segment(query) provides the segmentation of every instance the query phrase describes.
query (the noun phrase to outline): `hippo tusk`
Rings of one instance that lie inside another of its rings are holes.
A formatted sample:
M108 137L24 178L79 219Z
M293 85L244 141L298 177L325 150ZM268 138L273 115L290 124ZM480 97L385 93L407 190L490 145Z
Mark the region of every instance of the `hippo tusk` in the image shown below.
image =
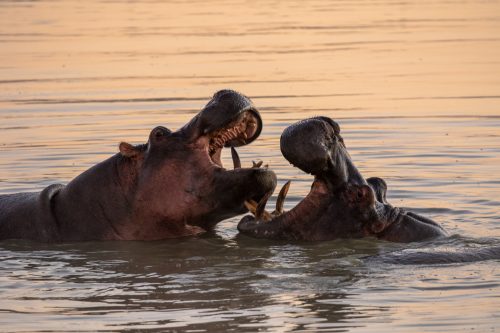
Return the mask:
M238 154L235 148L233 147L231 147L231 154L233 162L234 169L240 169L241 167L241 162Z
M246 200L244 203L245 207L254 215L256 214L257 207L257 203L253 200Z
M253 200L246 200L244 203L245 207L255 216L255 220L257 220L268 221L272 219L272 215L264 209L265 205L265 203L260 209L260 213L257 212L259 204L265 199L264 197L258 205L258 203ZM264 201L267 202L267 199Z
M291 179L284 184L279 193L276 203L276 211L278 214L282 214L283 212L283 208L285 200L286 197L291 183Z
M264 196L259 202L257 205L255 214L255 218L258 220L268 221L272 219L272 217L270 213L265 210L266 205L268 200L271 196L273 192L274 191L268 191Z

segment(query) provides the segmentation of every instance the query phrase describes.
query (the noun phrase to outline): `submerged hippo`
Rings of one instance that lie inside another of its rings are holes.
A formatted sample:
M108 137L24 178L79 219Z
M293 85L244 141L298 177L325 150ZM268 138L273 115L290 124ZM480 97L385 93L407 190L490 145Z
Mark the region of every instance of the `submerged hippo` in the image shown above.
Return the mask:
M119 153L87 170L66 185L52 185L37 193L22 193L0 196L0 239L19 238L50 242L58 241L105 240L152 240L195 235L210 229L219 221L246 212L244 201L249 200L259 200L276 186L276 175L264 168L241 168L233 147L236 169L224 170L220 158L222 147L247 145L259 136L262 126L260 115L248 98L234 91L226 90L217 92L206 106L185 126L174 132L164 127L157 127L152 130L146 144L135 146L122 142L119 146Z
M357 238L371 236L390 241L403 242L418 241L445 235L445 231L435 222L412 212L390 205L386 200L387 185L381 178L364 179L351 160L341 135L339 125L330 118L317 117L298 122L285 129L281 137L281 150L285 158L293 165L315 176L310 192L298 205L288 212L283 212L283 203L288 189L289 181L282 189L278 197L275 211L271 213L265 212L265 204L271 193L267 194L260 202L248 202L247 206L254 216L248 215L241 220L238 226L239 232L253 237L279 239L304 240L330 240L338 238Z

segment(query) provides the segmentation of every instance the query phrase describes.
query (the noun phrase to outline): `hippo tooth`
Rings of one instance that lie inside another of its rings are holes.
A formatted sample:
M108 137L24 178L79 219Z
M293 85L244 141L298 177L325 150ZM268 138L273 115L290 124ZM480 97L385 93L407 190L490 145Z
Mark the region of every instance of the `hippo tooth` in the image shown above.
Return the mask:
M224 141L220 138L216 138L215 142L215 146L218 148L222 148L222 147L224 143Z
M236 137L238 135L238 131L237 128L234 127L229 130L228 131L231 135L232 138Z
M246 200L244 203L245 207L254 215L256 214L257 204L254 200Z
M233 162L234 169L238 169L241 168L241 162L238 154L235 148L233 147L231 147L231 154Z
M283 212L283 208L286 196L288 192L290 185L291 181L289 180L284 184L279 193L276 203L276 211L278 214L282 214Z
M244 144L248 137L246 131L250 125L251 128L256 126L255 122L241 122L230 128L224 129L220 131L215 133L213 137L211 138L211 142L210 147L213 152L211 150L212 154L216 149L224 147L225 144L230 141L238 138L240 142Z
M263 162L264 161L260 161L258 162L252 161L252 168L260 168L262 166Z
M238 137L239 133L238 129L236 127L232 127L234 128L229 129L226 141L230 141Z
M264 195L264 196L259 202L256 209L255 216L256 220L268 221L272 219L272 215L268 212L265 209L265 207L269 198L270 198L273 192L272 190L268 192Z

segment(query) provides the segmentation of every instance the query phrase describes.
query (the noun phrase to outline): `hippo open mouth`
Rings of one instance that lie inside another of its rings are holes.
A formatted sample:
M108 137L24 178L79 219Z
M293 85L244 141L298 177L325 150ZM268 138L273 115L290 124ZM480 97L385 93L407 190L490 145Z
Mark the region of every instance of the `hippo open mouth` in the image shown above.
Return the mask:
M191 141L203 146L212 162L219 167L223 167L221 159L221 152L224 147L231 147L233 160L235 168L240 166L239 158L234 148L252 143L260 135L263 126L261 117L251 101L247 97L232 90L222 90L217 92L206 106L201 110L199 114L195 117L179 131L183 135L190 138Z
M187 150L190 156L182 156L182 160L192 165L185 170L198 170L195 175L190 175L191 178L206 178L190 192L194 195L201 198L208 210L213 212L189 218L190 224L199 226L206 230L212 228L219 220L247 212L244 202L248 200L255 200L260 201L267 192L274 189L276 185L276 177L274 173L266 168L260 168L261 164L257 164L249 168L242 168L236 147L247 145L254 141L261 133L263 125L260 114L249 98L232 90L222 90L217 92L202 110L187 124L172 135L187 143ZM225 147L230 148L233 162L233 169L226 169L223 164L221 158L222 151ZM206 158L210 165L202 166L202 155Z
M354 216L359 214L354 208L350 208L347 201L358 195L353 186L364 186L366 182L353 164L340 134L340 127L331 119L324 117L318 117L299 122L290 126L283 132L280 142L281 150L285 158L293 165L310 174L315 176L310 192L293 208L287 212L283 211L284 202L290 186L290 181L284 184L276 200L276 208L271 213L265 210L266 203L272 193L267 193L259 202L253 201L246 202L246 206L254 216L249 215L243 218L238 227L241 232L255 237L316 240L330 239L334 235L345 238L362 237L365 232L364 228ZM364 194L361 189L359 195Z
M118 153L92 167L76 177L66 185L54 184L38 193L23 193L8 195L0 195L0 239L19 238L46 241L107 240L154 240L197 235L210 230L220 221L247 212L244 201L251 200L259 201L276 186L276 175L266 168L242 168L235 147L248 144L258 137L262 128L262 121L258 112L248 97L231 90L223 90L216 93L204 108L184 126L175 132L163 126L157 126L150 132L147 143L136 145L120 142ZM235 169L227 170L222 166L220 155L223 147L231 147Z
M209 134L208 153L212 162L223 168L221 153L223 147L231 147L234 167L241 167L241 163L234 147L240 146L248 144L258 137L262 128L262 122L260 117L256 111L252 108L243 111L232 121L226 126Z
M245 204L254 216L247 215L239 222L238 229L243 233L254 237L263 238L303 240L329 240L339 238L357 238L369 236L392 241L409 242L445 235L444 230L434 221L409 211L392 206L386 200L387 185L382 179L374 177L365 180L352 162L340 133L340 126L328 117L317 117L304 120L290 126L282 133L280 144L283 155L290 163L315 177L310 193L290 211L284 213L283 204L291 182L286 183L281 190L276 201L276 208L271 214L265 210L266 201L273 194L269 191L259 202L249 201Z

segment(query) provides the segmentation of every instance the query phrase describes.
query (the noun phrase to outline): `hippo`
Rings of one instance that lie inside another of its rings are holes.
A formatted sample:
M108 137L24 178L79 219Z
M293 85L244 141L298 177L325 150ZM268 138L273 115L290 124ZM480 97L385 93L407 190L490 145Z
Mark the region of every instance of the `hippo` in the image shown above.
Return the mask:
M262 128L262 121L258 111L247 97L231 90L223 90L216 93L204 108L188 123L176 131L160 126L153 129L146 144L134 145L123 142L119 144L119 152L84 172L65 185L54 184L37 193L19 193L0 196L0 239L26 239L45 242L104 240L155 240L196 235L212 229L221 220L248 212L243 202L250 200L259 200L276 186L276 175L265 168L241 168L241 163L234 147L249 144L259 136ZM221 161L222 147L231 147L235 168L230 170L224 168Z
M375 237L379 239L396 242L414 242L447 235L445 230L438 224L430 219L405 209L392 206L386 201L387 185L383 179L375 177L365 180L353 163L340 134L340 126L332 119L325 117L316 117L297 122L285 129L281 137L280 144L283 155L292 165L315 177L309 193L297 206L287 212L283 212L283 203L291 182L286 183L281 190L276 201L276 209L270 213L265 210L266 201L272 193L267 193L260 202L250 200L246 204L252 214L243 217L237 228L243 234L258 238L316 241L350 238Z

